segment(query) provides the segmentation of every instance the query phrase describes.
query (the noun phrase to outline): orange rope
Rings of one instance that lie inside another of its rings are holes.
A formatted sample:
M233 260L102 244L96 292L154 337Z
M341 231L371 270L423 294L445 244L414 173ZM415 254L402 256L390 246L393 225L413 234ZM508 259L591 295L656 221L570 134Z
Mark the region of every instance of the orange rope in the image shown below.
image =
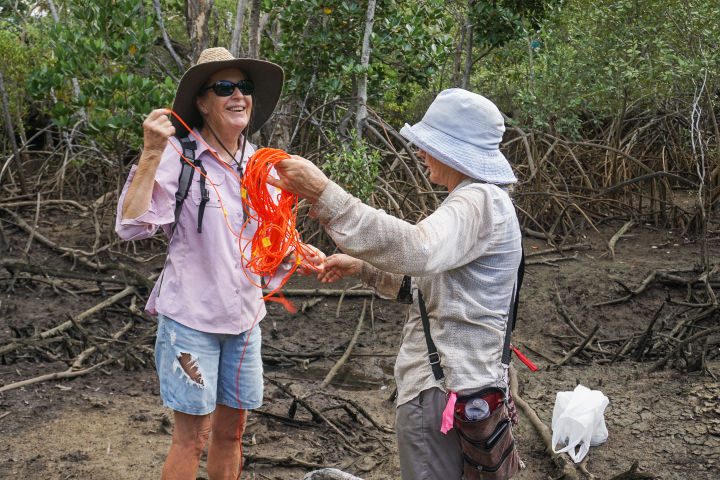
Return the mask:
M269 298L285 284L292 273L302 264L311 265L306 258L314 254L310 248L302 242L296 229L297 207L298 199L296 195L281 190L275 200L268 190L266 182L276 163L291 157L285 152L278 149L262 148L250 157L244 171L242 192L243 204L249 218L255 220L258 226L251 242L251 260L246 264L246 269L261 276L273 276L284 259L294 251L297 257L293 266L278 288L263 298L279 301L287 307L287 303L280 292L280 299Z
M218 196L228 230L239 240L239 246L246 262L243 266L243 271L250 282L257 287L262 288L249 276L248 271L270 279L276 275L277 269L286 257L294 252L297 258L293 266L277 288L263 297L263 300L270 300L282 303L290 312L297 311L296 307L282 296L280 290L300 265L313 266L307 259L314 252L300 240L296 227L296 208L298 200L296 195L281 191L275 200L267 188L266 179L276 163L291 157L285 152L278 149L263 148L255 152L248 160L242 180L230 166L224 161L174 112L168 109L193 136L206 147L211 154L229 171L236 177L241 185L243 207L248 217L239 234L233 230L228 220L228 214L218 190L210 178L196 167L170 142L179 155L205 178ZM241 236L251 219L257 222L257 229L249 244L251 248L251 255L247 256L242 249L242 240L248 238ZM277 292L279 298L271 297Z

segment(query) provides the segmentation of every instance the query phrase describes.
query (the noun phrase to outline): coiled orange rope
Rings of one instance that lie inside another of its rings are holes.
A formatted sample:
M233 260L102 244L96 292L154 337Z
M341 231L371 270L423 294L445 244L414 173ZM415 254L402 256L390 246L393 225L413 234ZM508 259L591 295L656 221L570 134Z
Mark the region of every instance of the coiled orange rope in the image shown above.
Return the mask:
M210 178L196 167L170 141L170 144L186 162L193 166L210 184L218 196L228 230L237 238L244 258L243 271L250 282L257 287L263 287L252 280L248 272L270 279L276 275L278 267L290 254L295 253L296 259L291 269L276 288L261 298L282 303L290 311L296 311L295 306L283 297L280 290L299 266L304 265L312 269L316 268L306 259L314 254L311 248L302 242L296 229L296 208L298 200L296 195L281 191L275 199L268 189L266 181L276 163L291 157L285 152L278 149L263 148L254 153L247 162L242 179L237 175L232 167L225 162L173 111L169 110L192 135L207 148L210 153L240 181L244 209L248 216L239 235L233 230L228 220L228 215L217 188ZM252 219L257 223L256 231L249 243L251 251L247 256L242 247L243 232ZM275 293L279 293L279 298L272 297Z
M281 190L275 199L267 189L266 179L271 173L276 163L290 157L287 153L279 149L263 148L251 156L244 170L242 191L243 205L248 216L248 222L254 219L258 226L250 243L251 249L250 259L244 268L263 277L273 276L284 259L294 252L296 257L293 267L277 289L264 298L268 297L280 289L297 267L303 264L313 266L306 258L315 253L302 242L296 229L297 207L298 199L296 195Z

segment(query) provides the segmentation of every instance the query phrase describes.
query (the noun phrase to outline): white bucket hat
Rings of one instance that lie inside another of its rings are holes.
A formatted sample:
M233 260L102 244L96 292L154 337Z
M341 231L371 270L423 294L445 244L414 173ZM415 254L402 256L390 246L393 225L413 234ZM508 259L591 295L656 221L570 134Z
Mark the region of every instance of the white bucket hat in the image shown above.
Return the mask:
M493 184L504 185L516 183L517 180L509 163L499 148L505 129L503 116L495 104L482 96L457 87L440 92L428 109L421 121L413 126L406 124L399 132L411 142L434 157L439 161L472 178Z

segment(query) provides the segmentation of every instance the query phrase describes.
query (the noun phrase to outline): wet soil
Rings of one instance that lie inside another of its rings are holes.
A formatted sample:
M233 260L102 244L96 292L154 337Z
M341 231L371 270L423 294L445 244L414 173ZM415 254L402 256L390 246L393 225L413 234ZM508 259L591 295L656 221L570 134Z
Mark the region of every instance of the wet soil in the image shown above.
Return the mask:
M566 252L570 260L528 266L513 343L541 368L533 374L516 360L521 395L549 426L557 392L572 390L578 383L603 392L611 400L605 414L609 437L604 445L591 448L585 468L601 480L627 471L636 460L641 470L663 479L720 479L720 351L706 353L707 372L695 370L681 356L657 372L649 372L654 357L638 362L621 356L613 364L608 361L622 346L622 339L645 331L652 317L667 298L682 299L687 292L659 285L621 304L593 308L593 304L625 295L620 283L636 288L655 269L690 269L698 262L700 247L696 240L647 226L633 228L616 244L615 259L611 259L606 244L621 224L567 242L587 243L590 247ZM368 480L400 478L393 427L394 415L392 370L406 307L375 298L345 297L338 307L338 297L308 297L291 297L304 311L292 314L273 302L262 324L266 374L265 405L250 415L242 452L249 458L241 477L253 479L300 479L304 473L319 467L336 467ZM46 381L0 394L0 478L37 479L158 479L171 439L172 413L162 406L150 354L123 360L124 369L115 363L73 379ZM0 275L0 347L19 335L49 328L101 301L101 293L74 295L46 284L21 280L13 282L4 271ZM24 349L0 359L0 386L68 368L68 360L41 354L39 350ZM515 478L527 480L544 480L554 475L553 466L534 427L520 411L520 424L515 430L519 452L528 467ZM552 364L583 339L564 322L556 304L558 295L567 314L584 333L599 325L599 346L611 353L583 353L559 367ZM344 352L355 330L365 301L367 309L361 333L349 359L326 389L318 385ZM348 441L322 420L318 422L273 382L282 383L327 416ZM95 316L93 322L114 333L124 319L119 308ZM29 253L36 263L70 265L37 245ZM315 288L312 278L293 278L286 288ZM549 248L543 241L525 238L526 253ZM711 258L720 259L720 234L710 237ZM21 237L8 256L20 258L27 237ZM336 407L351 400L368 414L359 415L357 408ZM675 305L662 313L661 321L681 309ZM197 478L208 478L203 461ZM336 288L356 285L354 278ZM158 267L151 262L146 267L149 272ZM153 327L146 321L145 332Z

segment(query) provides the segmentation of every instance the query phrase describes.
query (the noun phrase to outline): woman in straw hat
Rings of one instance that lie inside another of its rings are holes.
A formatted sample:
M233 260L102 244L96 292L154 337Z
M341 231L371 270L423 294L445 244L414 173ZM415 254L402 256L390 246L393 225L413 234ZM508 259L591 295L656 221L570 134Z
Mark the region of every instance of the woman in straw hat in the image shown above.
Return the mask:
M397 393L396 427L403 480L479 478L479 464L498 469L491 479L510 478L520 465L513 443L508 418L514 412L500 401L508 391L509 344L505 345L511 326L511 305L521 257L521 234L516 214L506 186L517 181L510 165L498 148L505 129L502 114L490 100L460 88L441 91L418 124L405 126L400 132L417 147L433 182L447 188L449 194L440 207L416 226L365 205L328 179L315 165L299 156L276 164L279 178L269 183L299 195L314 203L309 214L319 220L344 253L327 258L325 271L319 274L320 281L329 282L356 273L382 297L412 301L395 367ZM453 425L453 413L467 421L463 406L477 391L494 391L496 404L491 421L502 435L493 460L474 457L477 452L468 450ZM421 317L427 318L427 334Z
M185 72L177 89L172 109L192 129L191 133L166 109L153 110L144 121L144 147L137 166L133 166L119 200L116 230L124 240L134 240L150 237L161 227L170 238L165 266L148 300L146 310L159 320L155 356L163 403L174 410L174 428L172 444L163 468L162 479L195 479L201 455L209 438L207 469L211 479L235 478L240 460L239 437L244 429L247 410L260 407L263 395L260 327L255 325L265 314L259 277L243 271L243 252L256 227L253 221L244 229L240 246L226 224L239 234L244 222L241 188L236 179L214 156L241 172L254 148L246 139L269 119L280 97L284 76L282 67L263 60L234 58L225 48L211 48L202 52L196 64ZM217 190L206 184L203 175L194 175L185 202L176 200L182 163L178 150L187 152L187 141L195 141L194 152L195 163ZM273 279L279 282L289 270L291 258ZM318 251L312 262L320 266L323 255Z

